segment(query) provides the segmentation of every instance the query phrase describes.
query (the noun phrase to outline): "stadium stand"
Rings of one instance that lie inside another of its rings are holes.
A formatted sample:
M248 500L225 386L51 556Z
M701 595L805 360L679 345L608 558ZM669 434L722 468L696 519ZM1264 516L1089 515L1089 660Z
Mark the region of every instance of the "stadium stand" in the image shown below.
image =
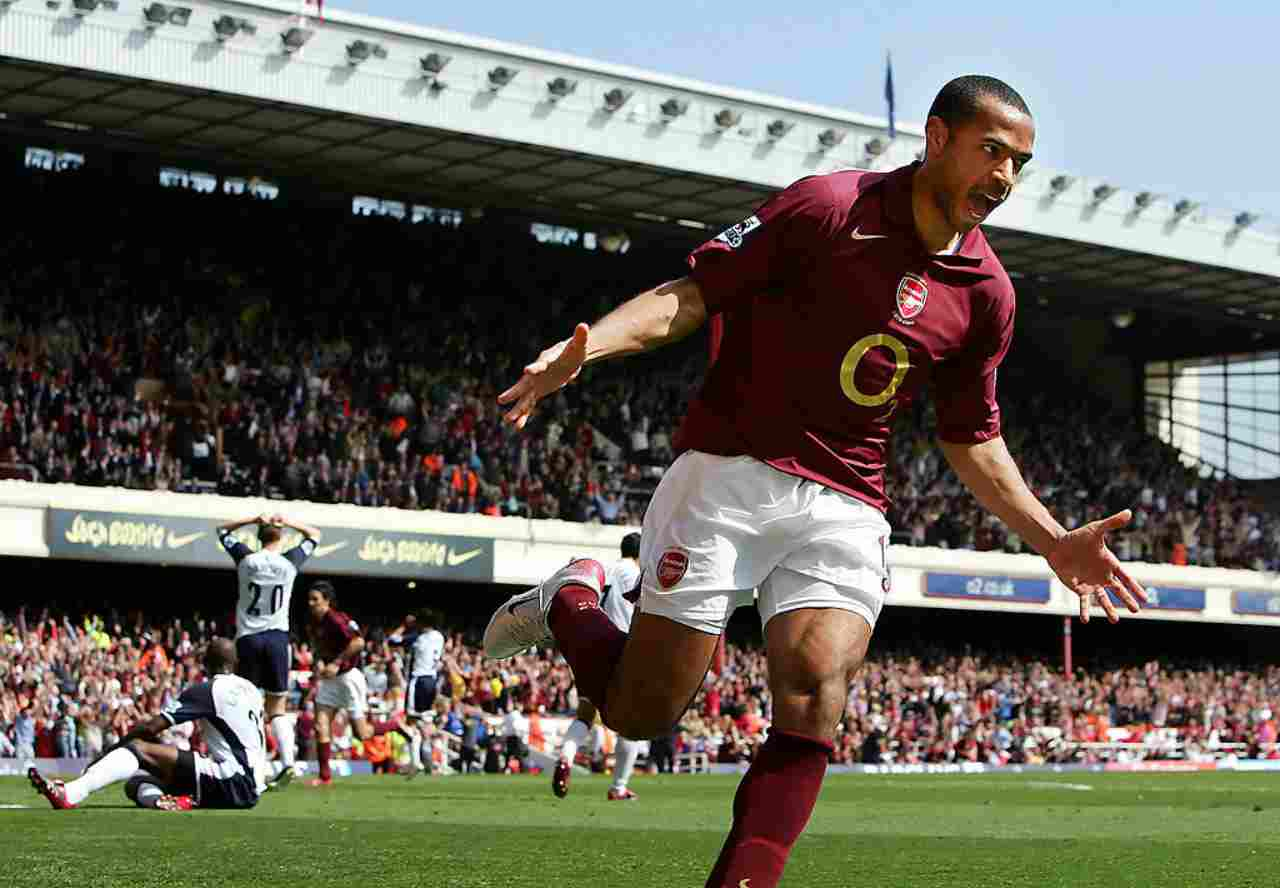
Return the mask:
M649 492L671 455L672 425L697 384L706 357L697 342L659 361L634 360L623 372L605 366L564 391L527 436L501 425L493 398L518 366L561 329L568 306L588 318L681 266L679 252L636 249L624 256L541 245L520 225L448 215L426 224L167 187L127 188L86 171L49 174L28 171L5 184L27 209L3 237L0 298L0 470L6 477L90 485L191 491L624 524L638 524ZM1056 390L1012 366L1002 376L1006 436L1033 489L1070 527L1136 503L1136 521L1113 545L1124 559L1273 570L1280 565L1280 523L1234 485L1183 466L1176 451L1063 382ZM930 442L929 403L902 411L889 478L897 543L1018 552L1025 548L963 490ZM173 404L138 398L139 380L163 380ZM80 237L52 237L74 206Z
M1104 664L1066 676L1050 662L1027 655L957 654L953 649L913 647L909 650L875 650L849 691L848 709L831 759L835 763L1060 763L1151 760L1201 761L1231 755L1280 759L1280 668L1243 669L1151 662L1119 668ZM199 674L198 646L218 628L201 618L152 626L142 614L65 616L19 612L0 620L0 757L92 757L143 716L168 702ZM440 748L438 766L462 769L469 758L482 768L490 741L501 740L508 713L522 713L520 742L543 747L535 719L573 714L578 702L568 666L552 651L541 651L500 665L487 661L460 631L449 634L437 721L449 742ZM762 649L730 644L720 674L712 673L670 740L675 756L705 755L712 762L748 762L769 725L771 708ZM385 643L384 626L369 632L372 642L366 662L371 707L392 713L401 707L403 676L397 653ZM298 737L305 756L310 738L310 653L303 644L296 659L293 692L300 711ZM373 759L389 752L363 748L340 719L334 745L348 757ZM199 736L173 739L200 744Z

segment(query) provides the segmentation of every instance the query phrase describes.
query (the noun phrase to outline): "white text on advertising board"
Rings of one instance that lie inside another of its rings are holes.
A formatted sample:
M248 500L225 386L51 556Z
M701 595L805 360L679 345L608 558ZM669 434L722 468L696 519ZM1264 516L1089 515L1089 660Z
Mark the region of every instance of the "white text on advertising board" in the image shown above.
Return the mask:
M107 522L85 518L77 513L65 535L67 542L92 546L96 549L102 546L113 548L124 547L162 549L164 544L165 528L163 524L154 522L115 520Z
M1014 597L1018 594L1013 580L1006 578L991 578L973 577L966 582L965 590L967 595L993 598Z
M435 540L391 540L371 534L366 536L356 556L362 561L386 564L409 564L443 568L458 567L483 553L483 548L479 547L460 553L453 550L448 544Z

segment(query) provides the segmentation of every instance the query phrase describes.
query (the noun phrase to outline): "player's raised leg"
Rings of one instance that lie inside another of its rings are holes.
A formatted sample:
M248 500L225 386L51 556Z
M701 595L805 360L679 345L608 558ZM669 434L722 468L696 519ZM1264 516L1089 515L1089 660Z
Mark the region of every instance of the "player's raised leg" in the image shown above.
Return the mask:
M779 614L768 622L765 628L774 719L767 738L739 786L733 805L733 826L707 883L707 888L735 888L748 883L754 888L774 888L779 882L790 851L809 820L826 772L832 736L844 712L849 684L864 658L871 635L871 626L863 616L846 610L807 608Z
M606 724L626 737L645 738L671 728L697 691L715 649L718 636L683 625L667 618L645 613L636 615L629 635L617 628L600 607L604 568L594 560L584 559L567 566L536 588L513 597L495 613L485 633L486 655L497 658L512 656L530 647L555 641L571 667L581 695L594 702Z

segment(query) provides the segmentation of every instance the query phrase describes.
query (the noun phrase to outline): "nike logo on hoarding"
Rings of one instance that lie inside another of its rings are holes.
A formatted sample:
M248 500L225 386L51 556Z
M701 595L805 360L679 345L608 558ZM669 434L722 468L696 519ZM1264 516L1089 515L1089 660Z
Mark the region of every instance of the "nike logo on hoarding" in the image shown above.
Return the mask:
M851 239L856 240L881 239L889 237L888 235L882 234L864 234L860 232L860 226L856 226L851 233Z
M182 536L175 536L171 530L167 538L167 544L170 549L177 549L183 547L206 535L207 531L204 531Z
M340 542L316 547L312 557L323 557L336 551L346 546L349 542L345 540Z
M483 548L478 548L461 554L457 553L450 549L446 557L447 564L451 567L461 565L480 555L484 552Z

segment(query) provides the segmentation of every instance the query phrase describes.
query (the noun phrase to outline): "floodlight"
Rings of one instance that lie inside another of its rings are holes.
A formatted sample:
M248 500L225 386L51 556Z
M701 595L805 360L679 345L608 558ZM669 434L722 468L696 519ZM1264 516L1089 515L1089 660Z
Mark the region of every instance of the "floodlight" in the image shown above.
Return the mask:
M1148 208L1155 202L1157 196L1152 193L1147 191L1143 191L1135 195L1134 202L1135 211L1139 212Z
M687 100L680 99L672 97L666 100L658 107L665 122L669 122L683 115L687 112L689 104Z
M170 6L160 3L152 3L143 10L143 14L147 30L153 30L166 24L172 24L176 26L185 27L189 22L192 11L189 7Z
M382 59L387 57L387 52L383 45L363 40L357 40L347 45L346 50L348 64L353 67L373 57Z
M634 94L633 90L626 89L619 87L615 87L604 94L603 100L604 106L604 110L610 113L615 112L624 106Z
M742 119L742 112L729 108L725 108L716 113L713 119L717 129L721 131L726 131L738 125Z
M791 122L780 119L775 119L766 126L766 130L767 138L771 141L776 141L780 140L788 134L795 124Z
M101 4L101 0L72 0L73 12L76 15L82 17L86 16L97 10Z
M1258 220L1258 215L1248 212L1241 212L1234 217L1234 225L1237 230L1247 228L1254 224Z
M825 151L833 148L842 143L846 136L846 132L838 131L833 128L828 128L820 133L817 138L821 149Z
M1093 197L1093 203L1096 205L1103 203L1116 192L1116 188L1108 184L1100 184L1094 188L1092 193Z
M280 34L284 54L293 54L302 49L314 35L313 30L297 26L293 26Z
M448 65L453 57L439 53L433 52L420 58L420 66L424 76L433 77L438 76Z
M1059 174L1051 179L1049 184L1051 193L1055 196L1062 194L1074 184L1074 178L1070 176Z
M519 72L519 69L509 68L505 66L498 66L488 71L488 80L491 90L496 91L510 83Z
M1199 203L1184 198L1177 201L1174 207L1174 216L1175 220L1180 220L1192 212L1199 207Z
M865 151L868 157L874 158L882 154L889 145L882 139L877 137L868 141L865 146Z
M551 101L557 101L566 97L576 91L578 81L560 76L548 82L547 87Z

